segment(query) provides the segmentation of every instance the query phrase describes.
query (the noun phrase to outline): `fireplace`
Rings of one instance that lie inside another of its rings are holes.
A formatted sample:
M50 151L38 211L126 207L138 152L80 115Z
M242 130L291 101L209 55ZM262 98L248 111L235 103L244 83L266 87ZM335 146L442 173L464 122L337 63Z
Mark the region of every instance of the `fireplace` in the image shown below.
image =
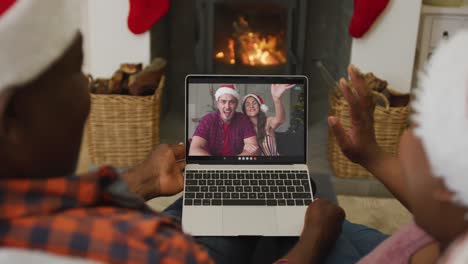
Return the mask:
M351 39L348 33L348 27L353 8L353 1L331 0L318 1L296 0L171 0L171 6L168 14L155 24L151 30L151 57L165 57L168 61L167 72L167 91L164 95L163 104L163 117L168 113L174 113L182 119L185 113L181 104L184 93L184 82L186 74L211 74L215 73L232 74L297 74L306 75L309 80L309 123L324 119L328 111L328 100L329 86L324 82L316 65L318 60L324 63L335 77L345 76L350 54ZM238 47L229 48L229 40L250 31L255 41L247 39L248 47L256 44L269 46L260 50L271 52L283 52L285 60L279 55L275 55L276 61L259 65L258 61L267 60L262 53L245 63L237 51L247 49ZM237 32L234 23L241 27ZM229 55L230 50L234 50L234 55ZM231 63L232 56L236 60ZM217 55L222 51L224 55Z
M306 0L196 0L196 24L197 22L195 53L197 71L207 73L240 74L293 74L302 73L305 38Z

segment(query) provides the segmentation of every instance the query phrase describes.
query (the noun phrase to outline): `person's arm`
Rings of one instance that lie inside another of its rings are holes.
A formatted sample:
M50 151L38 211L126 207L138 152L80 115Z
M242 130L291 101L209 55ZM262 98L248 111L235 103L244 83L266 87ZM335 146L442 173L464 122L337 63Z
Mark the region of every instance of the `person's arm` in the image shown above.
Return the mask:
M256 136L252 136L244 139L244 146L243 151L237 156L255 156L259 154L259 149Z
M286 118L285 110L283 105L281 101L281 97L285 91L295 86L294 84L272 84L271 87L271 91L275 108L275 116L271 117L268 123L270 127L270 128L274 130L280 126L285 122Z
M375 136L373 115L375 107L375 102L373 98L372 91L368 88L362 75L354 66L350 65L348 72L353 84L353 88L349 87L344 79L340 79L340 89L344 96L350 107L350 114L352 127L349 131L345 131L339 120L335 117L331 116L328 120L330 126L344 155L353 162L360 164L367 169L388 188L391 193L408 209L408 199L400 164L397 157L384 152L377 144Z
M198 136L194 136L190 144L189 155L192 156L210 156L211 154L207 151L205 149L207 142L204 138Z
M374 158L368 160L368 161L361 164L364 167L376 177L380 181L384 184L387 188L400 202L404 206L409 210L407 192L406 194L405 180L403 177L402 168L397 156L392 155L386 152L379 148L379 151L374 154Z
M321 263L335 243L341 233L342 224L345 218L345 214L343 209L323 199L315 199L309 206L306 211L304 227L298 242L283 259L287 260L288 263L309 263L307 264Z
M183 173L185 166L185 161L183 160L185 156L185 145L181 144L177 145L168 145L164 144L158 146L152 153L149 158L125 173L121 175L123 181L127 183L131 191L139 195L146 200L161 196L170 196L178 193L182 191L184 182Z

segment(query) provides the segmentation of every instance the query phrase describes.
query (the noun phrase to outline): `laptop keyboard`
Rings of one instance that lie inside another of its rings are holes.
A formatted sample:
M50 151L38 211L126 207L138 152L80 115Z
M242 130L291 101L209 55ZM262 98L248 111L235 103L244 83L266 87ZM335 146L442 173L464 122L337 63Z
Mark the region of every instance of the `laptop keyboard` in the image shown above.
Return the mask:
M218 206L222 205L227 206L231 205L280 206L301 206L308 205L312 202L311 189L308 176L307 171L273 170L240 170L236 171L226 170L220 170L200 171L193 170L186 171L185 194L184 204L187 206Z

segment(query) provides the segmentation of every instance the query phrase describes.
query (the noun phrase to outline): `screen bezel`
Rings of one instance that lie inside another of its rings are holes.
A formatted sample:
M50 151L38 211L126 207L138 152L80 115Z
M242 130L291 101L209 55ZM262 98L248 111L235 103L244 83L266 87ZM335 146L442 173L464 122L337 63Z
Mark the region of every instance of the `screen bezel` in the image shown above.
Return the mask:
M262 84L283 83L292 83L303 84L304 90L304 116L305 120L304 125L304 152L302 156L283 156L275 157L255 156L257 160L249 159L240 159L236 156L232 157L210 156L188 156L190 146L186 145L186 160L187 164L205 164L228 165L247 164L252 165L257 164L261 165L268 164L306 164L307 158L307 137L308 115L308 80L306 76L300 75L200 75L192 74L186 76L185 83L185 142L187 142L189 137L188 132L188 123L189 83L222 83L245 84L258 83Z

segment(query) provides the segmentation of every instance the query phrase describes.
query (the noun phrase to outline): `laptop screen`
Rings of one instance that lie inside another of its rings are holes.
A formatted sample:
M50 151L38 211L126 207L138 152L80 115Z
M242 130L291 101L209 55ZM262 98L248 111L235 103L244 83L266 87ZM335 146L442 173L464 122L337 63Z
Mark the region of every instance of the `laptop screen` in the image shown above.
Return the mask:
M205 75L188 75L186 79L186 129L187 163L192 164L305 164L306 160L307 120L307 92L308 84L306 76L247 76Z

